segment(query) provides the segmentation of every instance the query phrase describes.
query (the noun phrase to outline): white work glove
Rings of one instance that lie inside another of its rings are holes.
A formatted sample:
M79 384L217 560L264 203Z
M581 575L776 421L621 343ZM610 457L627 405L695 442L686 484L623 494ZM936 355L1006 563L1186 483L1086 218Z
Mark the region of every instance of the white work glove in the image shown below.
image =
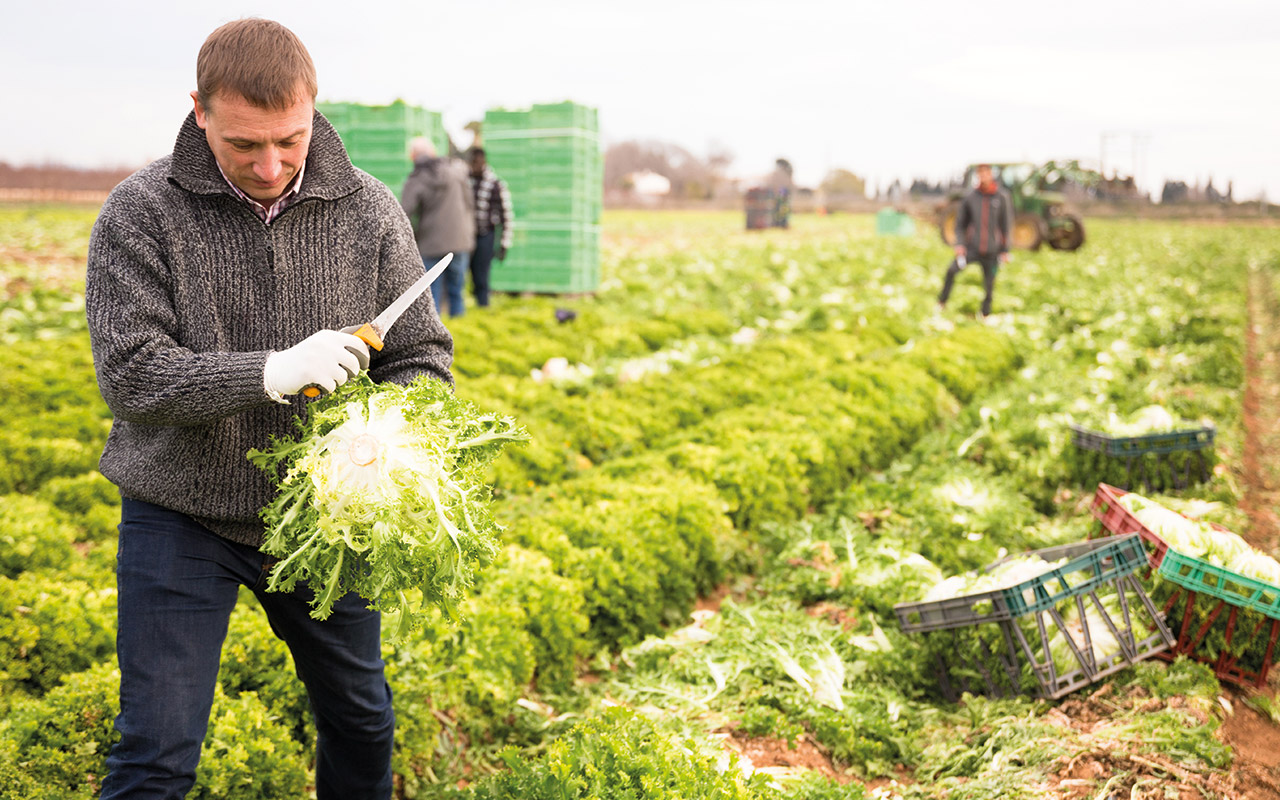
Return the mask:
M308 386L314 385L324 392L331 392L369 366L370 358L367 343L350 333L332 330L320 330L289 349L271 353L266 360L264 371L264 387L268 395L278 402L286 402L284 396L298 393Z

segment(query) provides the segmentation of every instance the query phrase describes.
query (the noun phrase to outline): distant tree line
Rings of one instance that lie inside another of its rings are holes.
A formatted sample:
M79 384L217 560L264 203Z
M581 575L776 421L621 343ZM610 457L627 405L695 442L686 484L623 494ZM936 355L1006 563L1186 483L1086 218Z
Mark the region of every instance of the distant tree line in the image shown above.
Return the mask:
M123 167L91 169L84 169L58 164L15 166L0 161L0 188L13 189L34 189L64 191L109 191L135 171L137 167Z
M1073 201L1120 202L1150 202L1151 198L1140 191L1133 177L1114 175L1109 178L1097 173L1092 173L1091 179L1083 182L1065 176L1051 183L1045 183L1039 188L1063 192ZM1160 194L1160 203L1165 204L1230 204L1235 202L1233 183L1229 181L1225 191L1217 189L1211 178L1203 188L1197 183L1190 185L1184 181L1166 181ZM958 181L933 181L916 177L909 185L908 194L914 198L930 198L946 196L963 188Z
M1197 183L1189 187L1185 181L1166 181L1161 194L1161 204L1198 203L1234 203L1233 197L1234 189L1232 181L1228 181L1227 190L1223 192L1214 187L1212 177L1202 189Z
M679 199L696 200L713 199L732 187L727 171L735 157L726 149L713 145L706 156L700 157L677 144L652 140L641 141L631 140L609 145L604 153L604 187L606 191L630 192L634 187L630 184L634 174L648 171L661 175L671 181L670 197Z

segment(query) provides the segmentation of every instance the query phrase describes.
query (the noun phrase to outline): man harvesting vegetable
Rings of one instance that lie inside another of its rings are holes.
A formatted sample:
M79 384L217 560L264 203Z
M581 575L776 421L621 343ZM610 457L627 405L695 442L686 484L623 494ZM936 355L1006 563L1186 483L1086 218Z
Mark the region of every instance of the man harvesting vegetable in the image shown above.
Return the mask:
M112 192L95 225L90 244L85 301L100 389L115 418L101 461L101 472L119 486L123 497L117 571L121 741L111 750L102 798L182 797L192 786L214 694L223 639L241 585L255 592L277 635L288 644L310 699L317 727L316 790L318 798L389 798L394 719L380 654L380 616L353 594L339 600L324 623L310 617L311 591L264 592L270 563L259 550L265 531L258 512L274 497L273 480L246 460L246 453L292 431L306 386L332 391L366 367L374 380L407 383L420 374L451 382L452 342L429 301L413 304L377 353L341 328L369 320L423 273L409 221L387 187L353 167L335 130L315 109L315 68L302 42L279 23L247 18L226 24L212 33L199 51L194 108L178 132L173 152L130 177Z
M1011 196L994 179L991 165L982 164L977 167L978 184L962 201L956 217L956 235L955 258L948 268L938 303L944 308L950 296L956 277L968 262L975 261L980 262L983 272L984 298L980 311L984 318L990 315L994 286L999 264L1009 261L1009 243L1012 230L1013 213Z

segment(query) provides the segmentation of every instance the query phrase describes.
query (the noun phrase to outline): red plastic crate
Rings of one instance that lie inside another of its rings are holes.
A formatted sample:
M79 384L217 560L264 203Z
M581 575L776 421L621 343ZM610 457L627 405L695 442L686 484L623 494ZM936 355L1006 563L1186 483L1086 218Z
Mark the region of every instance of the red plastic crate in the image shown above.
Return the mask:
M1273 662L1275 646L1280 634L1280 620L1265 618L1256 626L1250 638L1256 637L1263 632L1265 626L1269 626L1266 650L1261 668L1256 672L1241 667L1236 658L1227 652L1237 631L1236 623L1239 607L1220 600L1203 624L1195 632L1191 628L1191 613L1198 593L1179 586L1166 602L1163 610L1166 618L1182 595L1186 593L1186 603L1176 641L1172 649L1159 653L1158 656L1171 661L1181 655L1212 667L1217 677L1242 686L1261 688L1266 684ZM1224 609L1228 609L1225 634L1225 646L1216 659L1195 652L1203 642Z
M1129 492L1104 483L1100 483L1094 497L1091 507L1091 512L1100 522L1105 532L1111 535L1123 535L1136 532L1149 545L1148 558L1151 568L1158 568L1169 548L1168 544L1159 536L1145 526L1126 508L1117 501Z
M1228 651L1238 630L1236 622L1240 606L1220 600L1200 627L1193 630L1190 615L1198 593L1185 587L1178 586L1165 604L1163 611L1166 618L1185 592L1186 602L1182 623L1176 632L1176 644L1170 649L1157 655L1170 661L1179 656L1185 656L1213 668L1217 677L1242 686L1262 687L1266 682L1273 664L1275 644L1280 637L1280 620L1272 619L1264 620L1257 625L1250 638L1256 637L1269 626L1266 652L1260 669L1255 672L1242 667ZM1151 546L1148 556L1152 569L1158 569L1170 548L1163 539L1148 529L1117 501L1128 492L1100 482L1091 507L1092 514L1101 522L1105 534L1122 535L1136 532ZM1195 653L1220 618L1226 609L1225 646L1217 658ZM1221 526L1212 524L1218 530L1227 530Z

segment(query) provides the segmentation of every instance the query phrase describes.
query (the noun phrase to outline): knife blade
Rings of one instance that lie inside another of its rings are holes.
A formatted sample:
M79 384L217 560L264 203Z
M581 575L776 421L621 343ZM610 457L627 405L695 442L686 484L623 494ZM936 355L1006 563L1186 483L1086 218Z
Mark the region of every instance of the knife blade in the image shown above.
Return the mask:
M388 331L403 314L431 285L448 267L453 258L453 253L449 253L438 261L371 321L363 325L352 333L370 347L379 351L384 347L383 339ZM310 399L322 394L321 387L313 384L302 389L302 394Z
M430 286L448 267L453 258L453 254L449 253L442 258L389 305L372 321L362 326L354 334L376 350L381 350L383 346L383 339L388 331L402 315Z

